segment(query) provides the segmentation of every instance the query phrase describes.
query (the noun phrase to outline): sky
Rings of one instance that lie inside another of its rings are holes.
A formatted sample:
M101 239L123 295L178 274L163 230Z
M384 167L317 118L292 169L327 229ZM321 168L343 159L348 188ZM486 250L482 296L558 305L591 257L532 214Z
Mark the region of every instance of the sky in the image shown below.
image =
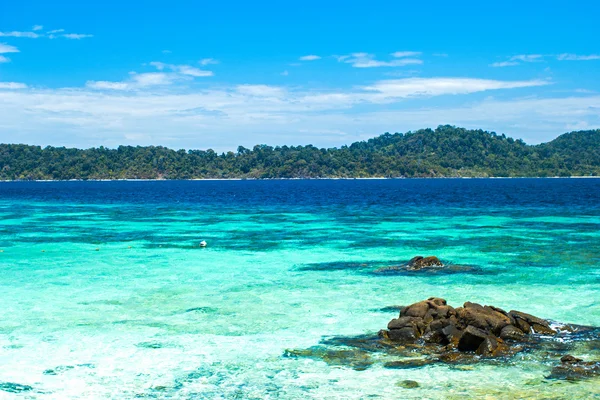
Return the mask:
M498 132L533 144L548 141L568 131L600 128L600 1L399 1L193 1L179 0L170 2L149 0L55 1L1 0L0 5L0 143L19 143L87 148L126 145L160 145L172 148L228 150L260 144L335 147L387 133L404 132L446 124Z

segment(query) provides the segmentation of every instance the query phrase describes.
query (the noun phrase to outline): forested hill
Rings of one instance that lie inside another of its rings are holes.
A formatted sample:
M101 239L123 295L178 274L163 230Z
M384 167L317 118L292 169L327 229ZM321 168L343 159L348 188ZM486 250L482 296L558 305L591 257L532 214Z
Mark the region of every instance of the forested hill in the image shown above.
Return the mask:
M563 135L550 142L534 146L505 136L480 130L468 130L451 126L441 126L434 130L428 129L405 133L387 134L339 148L320 149L311 145L273 147L259 144L250 150L240 146L237 151L218 154L212 150L173 150L163 147L141 147L121 146L116 149L94 148L84 150L59 147L44 147L16 144L0 144L0 180L60 179L182 179L205 178L268 178L383 177L495 177L552 176L600 176L600 130L572 132Z

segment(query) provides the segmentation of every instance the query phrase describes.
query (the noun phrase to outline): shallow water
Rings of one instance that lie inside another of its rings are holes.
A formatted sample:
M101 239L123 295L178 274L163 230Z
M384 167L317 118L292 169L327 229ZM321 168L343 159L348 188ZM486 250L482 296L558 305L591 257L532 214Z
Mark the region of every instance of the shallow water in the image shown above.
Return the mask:
M575 383L545 379L556 362L525 354L506 362L453 367L440 365L404 370L385 369L378 359L366 370L306 357L285 357L286 350L310 348L333 336L352 336L376 332L398 313L388 306L412 303L431 296L445 297L455 307L468 300L527 312L557 321L600 326L600 180L566 179L445 180L114 182L68 182L0 183L0 394L0 398L73 399L136 398L313 398L317 399L360 398L591 398L600 396L600 380L591 379ZM401 263L416 255L435 255L449 262L474 267L464 272L430 274L376 274L378 268ZM589 359L600 359L598 347L581 345L576 355ZM396 385L405 380L416 380L420 387L408 390ZM200 239L208 241L208 248L196 247Z

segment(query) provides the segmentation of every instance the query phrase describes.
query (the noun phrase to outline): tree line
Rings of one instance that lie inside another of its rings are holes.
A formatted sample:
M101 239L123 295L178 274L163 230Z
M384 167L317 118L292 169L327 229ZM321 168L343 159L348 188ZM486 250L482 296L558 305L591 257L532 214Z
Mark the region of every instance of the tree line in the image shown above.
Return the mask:
M114 149L102 147L86 149L58 147L44 147L20 144L0 144L0 180L141 179L178 179L235 178L259 179L280 178L454 177L600 176L600 129L567 133L549 142L537 145L528 145L521 140L515 140L502 134L480 130L471 130L445 125L434 129L425 129L406 133L384 134L374 138L335 148L318 148L314 146L280 146L256 145L251 150L240 145L236 152L217 153L212 150L174 150L159 146L120 146Z

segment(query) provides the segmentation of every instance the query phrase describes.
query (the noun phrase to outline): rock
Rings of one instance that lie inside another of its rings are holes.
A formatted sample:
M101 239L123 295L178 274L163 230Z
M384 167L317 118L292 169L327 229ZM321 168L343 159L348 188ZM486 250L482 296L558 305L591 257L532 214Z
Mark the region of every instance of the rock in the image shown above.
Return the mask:
M542 325L535 323L534 322L531 326L532 330L536 333L547 335L553 335L557 333L556 331L547 326Z
M429 304L428 301L422 301L417 303L416 303L409 306L402 310L401 316L407 316L423 318L426 314L429 308Z
M404 380L397 383L396 386L401 387L408 389L418 388L420 386L418 382L411 380Z
M463 306L463 308L468 309L473 309L479 311L483 311L484 307L477 303L467 302L465 302Z
M469 325L464 331L461 336L458 342L458 349L461 351L476 351L482 343L483 343L487 336L486 332L473 326Z
M385 339L390 340L389 333L387 330L382 329L378 331L378 337L381 339Z
M457 316L464 321L466 325L470 325L483 330L490 330L497 336L504 327L510 324L510 319L506 316L489 308L485 308L477 304L469 303L465 303L465 307L461 309L457 309Z
M562 357L561 357L560 361L564 364L577 363L582 361L584 360L575 357L571 355L566 355Z
M27 385L9 382L0 382L0 391L3 391L11 393L18 393L32 391L34 387Z
M425 343L436 344L446 345L449 344L449 341L445 335L440 331L430 331L422 336L422 338Z
M420 368L434 363L434 360L423 358L419 359L409 359L397 361L393 361L385 363L383 367L390 369L409 369Z
M416 327L404 327L400 329L392 329L388 331L388 336L390 340L403 342L408 341L414 341L420 337L420 334Z
M461 332L458 329L454 324L450 324L443 328L442 332L446 338L449 343L455 346L457 346L461 336Z
M549 322L529 314L517 311L511 310L508 314L517 320L518 319L526 321L529 325L537 324L549 328L550 326Z
M509 347L500 339L492 335L488 335L478 348L476 351L476 353L484 357L499 357L508 354Z
M427 299L427 301L436 306L446 306L447 304L446 300L442 298L431 297Z
M394 329L400 329L406 327L413 327L418 328L418 324L420 321L422 325L422 321L420 318L408 316L404 316L396 319L392 319L388 324L387 328L391 330Z
M437 257L433 256L424 257L420 256L416 256L409 261L407 265L408 269L415 270L432 267L440 267L444 265Z
M512 325L507 325L501 330L499 338L506 340L511 340L518 341L523 339L525 335L524 332L517 328Z
M550 376L547 378L554 379L561 379L573 381L600 376L600 362L587 362L570 355L566 355L561 358L561 365L554 367L551 372Z
M473 353L467 353L456 351L450 352L445 352L440 355L438 359L441 362L449 364L470 364L474 362L476 357L474 357Z
M531 327L527 321L521 319L515 318L515 326L520 330L526 334L530 334L532 332Z

